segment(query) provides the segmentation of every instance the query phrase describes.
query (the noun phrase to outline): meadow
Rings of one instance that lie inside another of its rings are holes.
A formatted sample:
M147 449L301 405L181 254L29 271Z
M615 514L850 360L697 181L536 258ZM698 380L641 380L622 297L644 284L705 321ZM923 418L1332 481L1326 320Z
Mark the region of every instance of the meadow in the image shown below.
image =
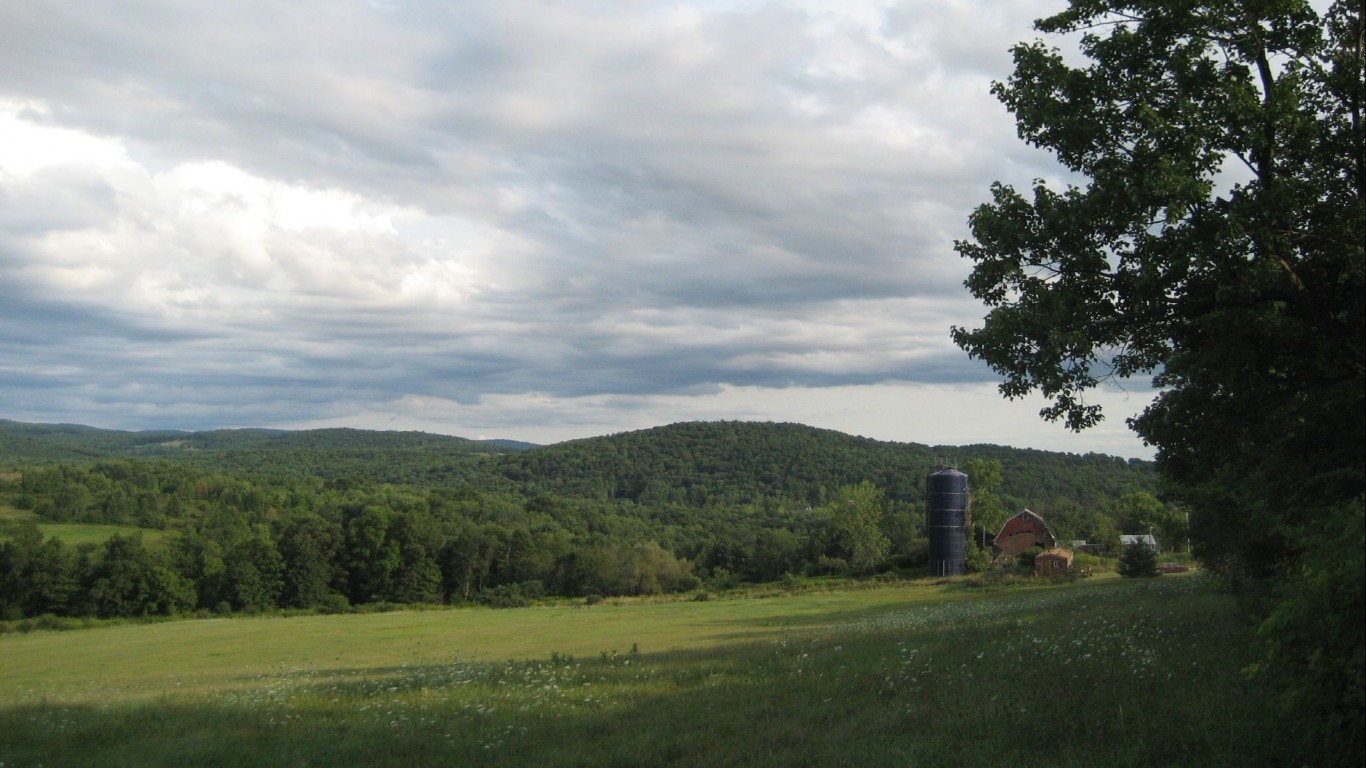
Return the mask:
M191 620L0 636L0 766L95 766L734 765L1248 765L1280 762L1287 751L1271 685L1240 673L1256 656L1248 628L1233 602L1199 574L1133 581L1106 575L1069 583L971 589L961 581L892 583L874 587L681 602L610 601L500 610L470 608L352 615Z
M56 523L46 522L30 511L20 510L8 505L0 504L0 537L7 535L6 524L28 521L35 522L44 539L55 537L71 547L83 544L100 544L115 535L128 536L141 535L146 543L151 544L163 541L168 534L163 530L140 528L136 526L87 523Z

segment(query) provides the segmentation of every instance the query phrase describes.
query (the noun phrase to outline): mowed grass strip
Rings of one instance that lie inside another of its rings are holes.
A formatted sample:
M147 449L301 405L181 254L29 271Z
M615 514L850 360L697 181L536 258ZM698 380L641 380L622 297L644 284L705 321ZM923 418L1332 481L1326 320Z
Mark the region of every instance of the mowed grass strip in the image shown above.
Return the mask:
M1273 694L1239 674L1254 652L1234 604L1198 576L1139 582L1105 579L1047 588L982 593L925 585L751 600L186 622L0 637L0 761L8 765L735 765L949 764L1088 765L1243 765L1264 762L1275 754Z

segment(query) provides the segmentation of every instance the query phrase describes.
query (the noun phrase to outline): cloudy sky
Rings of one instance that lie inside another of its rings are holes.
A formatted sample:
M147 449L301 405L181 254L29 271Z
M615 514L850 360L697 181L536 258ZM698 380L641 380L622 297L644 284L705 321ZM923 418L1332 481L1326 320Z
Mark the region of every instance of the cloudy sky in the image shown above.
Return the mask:
M949 342L950 326L979 324L984 310L961 287L969 267L951 248L994 179L1019 184L1060 173L1047 155L1025 146L987 88L1010 73L1009 45L1035 36L1030 21L1062 8L1062 0L618 1L234 0L42 0L0 3L0 418L84 423L114 429L347 426L553 442L697 419L791 421L889 440L957 445L978 442L1151 457L1123 422L1151 399L1145 383L1096 394L1110 415L1103 427L1078 435L1036 417L1042 401L1002 401L992 374Z

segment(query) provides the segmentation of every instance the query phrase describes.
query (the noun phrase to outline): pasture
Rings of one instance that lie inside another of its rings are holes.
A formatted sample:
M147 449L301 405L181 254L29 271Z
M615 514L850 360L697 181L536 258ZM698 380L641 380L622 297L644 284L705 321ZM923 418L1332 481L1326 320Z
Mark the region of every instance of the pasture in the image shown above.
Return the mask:
M1271 687L1240 674L1256 653L1235 605L1200 575L1130 581L1107 576L1071 583L985 590L928 581L750 599L418 611L356 615L194 620L0 636L0 765L198 765L202 766L643 765L1243 765L1268 762L1284 749Z
M30 521L35 523L44 539L56 537L69 546L77 546L83 544L100 544L117 534L125 537L141 534L146 543L151 544L163 541L169 534L165 530L140 528L136 526L86 523L58 523L46 522L30 511L20 510L8 505L0 504L0 537L7 536L6 523Z

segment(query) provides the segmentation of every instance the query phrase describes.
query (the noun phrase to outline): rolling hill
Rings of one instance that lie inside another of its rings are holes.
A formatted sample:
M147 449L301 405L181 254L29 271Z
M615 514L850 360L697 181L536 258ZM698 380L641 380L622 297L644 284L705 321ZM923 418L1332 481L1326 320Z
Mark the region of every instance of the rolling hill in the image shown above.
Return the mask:
M1002 494L1012 506L1048 507L1061 502L1092 507L1134 491L1155 492L1157 481L1152 463L1096 454L1077 455L992 445L946 446L887 442L791 423L689 422L544 446L498 440L482 441L427 433L346 429L301 430L238 429L191 432L168 430L129 432L70 425L32 424L0 420L0 466L92 462L117 459L162 459L215 471L279 476L354 477L365 481L423 486L471 485L514 492L527 497L551 495L652 505L711 506L780 503L817 506L843 486L869 481L883 489L891 500L910 505L922 504L925 476L944 460L963 462L974 458L1000 461L1003 469Z
M1004 481L1001 493L1020 505L1042 506L1061 498L1083 506L1093 506L1133 491L1155 492L1157 479L1152 463L1096 454L1067 454L990 445L940 446L880 441L796 424L736 422L689 422L602 437L567 442L498 457L489 468L528 494L544 493L603 499L628 499L641 504L671 503L692 506L751 503L770 498L816 506L843 486L870 480L892 499L916 506L923 502L925 478L939 463L981 459L1001 461Z
M220 471L329 477L354 476L391 483L431 483L469 477L472 466L495 454L528 449L529 444L503 440L484 441L413 431L379 431L341 428L292 431L265 429L230 429L192 432L171 430L141 431L120 431L65 424L34 424L0 420L0 464L86 463L114 459L165 459Z

